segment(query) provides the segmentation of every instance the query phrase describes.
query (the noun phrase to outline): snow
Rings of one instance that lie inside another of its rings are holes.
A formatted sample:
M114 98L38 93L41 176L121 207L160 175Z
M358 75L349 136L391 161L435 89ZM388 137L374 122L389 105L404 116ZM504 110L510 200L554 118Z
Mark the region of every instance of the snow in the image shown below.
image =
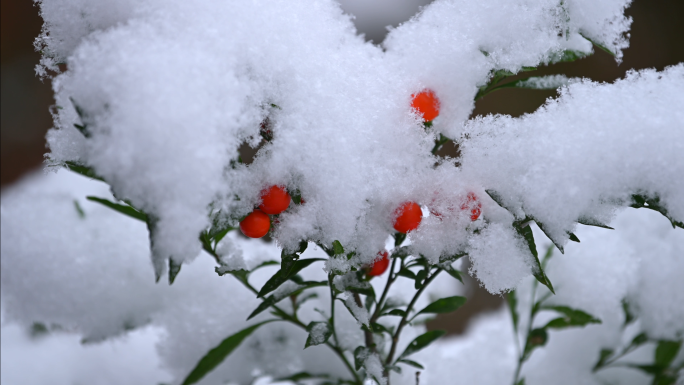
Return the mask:
M62 330L46 338L45 349L81 352L88 347L141 349L145 362L160 362L163 372L142 370L130 375L148 383L151 376L180 382L204 354L229 335L270 317L266 311L246 323L245 319L261 301L230 275L215 275L214 260L202 250L198 235L215 222L236 227L239 218L252 211L264 186L281 185L300 192L305 204L293 204L272 223L274 244L229 233L216 248L223 272L252 268L297 249L301 240L312 241L302 257L327 259L299 273L306 280L325 280L329 271L341 275L334 283L342 291L356 284L353 271L370 263L386 248L396 207L410 200L424 208L421 224L403 244L432 263L467 251L472 273L493 294L516 289L524 299L537 267L527 245L511 224L527 219L541 252L548 236L567 253L553 256L546 272L558 291L551 303L579 308L601 318L603 324L551 333L548 347L536 350L523 372L529 385L550 383L562 372L567 383L612 383L626 375L608 369L597 377L590 370L601 348L616 346L628 335L622 329L622 300L632 305L639 319L630 332L645 331L650 337L676 339L684 335L683 232L653 210L629 209L633 193L656 198L676 221L684 219L684 63L662 70L634 71L612 84L556 76L527 80L523 87L559 87L558 95L533 113L517 118L499 115L470 118L476 93L499 71L514 72L559 60L565 50L581 56L592 52L594 42L613 52L619 64L632 20L624 15L627 0L436 0L390 32L380 46L365 42L339 4L331 0L257 0L248 2L156 0L128 1L45 0L38 2L46 25L36 44L44 56L37 73L52 77L56 103L54 126L48 134L47 168L57 173L32 176L1 194L3 333L38 322ZM264 381L305 370L345 376L345 369L324 345L302 350L307 332L289 323L268 323L244 341L235 353L202 381L206 383ZM482 384L509 382L516 360L510 321L502 311L484 319L463 338L442 341L415 355L427 365L421 383L437 384L457 376ZM368 324L370 316L348 292L341 296L347 306L335 306L335 324L340 347L350 351L364 342L358 323ZM440 100L440 114L428 128L410 107L412 93L430 88ZM149 226L84 198L89 195L127 201L148 214ZM443 273L414 305L420 309L435 299L461 293L454 280ZM300 309L301 322L324 321L331 304L327 287ZM430 151L440 134L460 144L460 159L435 158ZM405 304L415 290L412 280L400 278L388 298ZM107 184L60 170L67 161L90 166ZM173 286L153 282L170 261L184 264ZM25 363L20 349L39 345L2 338L3 354ZM471 194L482 206L482 215L475 222L461 206ZM64 355L68 381L92 382L90 372L72 369ZM259 288L279 267L267 266L248 277ZM239 146L261 147L251 164L238 162ZM22 366L9 366L3 357L3 382L22 377ZM425 330L416 324L403 332L399 349ZM330 247L337 240L346 252L330 258L315 243ZM392 375L392 384L412 384L416 378L410 372ZM291 281L272 294L281 299L300 287ZM380 361L369 357L365 369L378 377ZM611 224L616 231L579 225L577 221ZM273 139L261 139L260 128L267 118ZM54 74L56 63L66 63L67 71ZM385 279L370 281L378 294ZM573 232L583 243L567 244ZM637 377L628 383L640 384L649 379ZM396 326L396 317L381 322ZM102 381L117 382L116 374ZM87 345L73 347L78 338Z

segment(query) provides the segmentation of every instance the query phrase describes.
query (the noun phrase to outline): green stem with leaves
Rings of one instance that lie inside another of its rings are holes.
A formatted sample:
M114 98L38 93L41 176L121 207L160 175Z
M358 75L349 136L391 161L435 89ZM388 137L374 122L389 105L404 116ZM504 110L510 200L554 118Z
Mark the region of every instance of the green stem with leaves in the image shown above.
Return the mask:
M424 290L434 279L442 270L441 268L437 268L433 274L427 277L422 285L418 290L407 307L404 315L403 315L395 333L393 336L390 351L385 362L386 367L391 364L398 345L398 341L402 330L407 323L408 317L413 307ZM387 370L387 369L385 369L385 374L387 378Z

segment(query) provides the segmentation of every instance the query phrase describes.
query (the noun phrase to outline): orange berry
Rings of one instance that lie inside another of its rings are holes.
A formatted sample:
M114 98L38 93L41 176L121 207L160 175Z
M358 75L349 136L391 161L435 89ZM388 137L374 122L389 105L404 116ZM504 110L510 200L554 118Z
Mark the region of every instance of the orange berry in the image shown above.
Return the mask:
M260 194L262 201L261 205L259 207L265 214L278 214L286 210L290 204L291 198L288 192L282 187L274 185L266 189L262 190Z
M475 221L480 217L482 204L478 201L477 197L473 192L469 192L467 196L466 201L460 206L461 210L470 210L470 215L471 221Z
M411 106L418 111L418 113L422 116L424 120L429 122L435 119L439 114L440 105L440 101L432 90L427 89L417 94L412 94L412 102Z
M270 228L270 220L269 216L260 210L256 209L244 218L240 223L240 229L243 234L248 237L253 238L260 238L267 234Z
M405 202L400 207L395 210L394 214L395 218L393 224L396 231L404 233L417 229L422 219L422 211L419 205L414 202Z
M368 276L380 276L386 271L388 267L390 262L388 252L384 251L377 254L382 258L375 260L375 261L368 271Z

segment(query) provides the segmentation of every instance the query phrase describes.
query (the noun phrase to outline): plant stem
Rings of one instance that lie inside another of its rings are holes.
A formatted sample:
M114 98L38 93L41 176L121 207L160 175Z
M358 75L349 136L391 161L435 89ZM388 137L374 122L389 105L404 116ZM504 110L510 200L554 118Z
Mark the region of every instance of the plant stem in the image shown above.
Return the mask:
M389 291L389 289L392 284L396 279L396 275L394 274L397 258L393 258L391 267L389 271L388 279L386 285L380 298L376 305L376 309L370 319L370 324L374 323L379 317L385 300ZM403 267L403 258L401 261L401 267Z
M331 299L330 312L331 312L330 317L330 325L332 329L334 341L336 346L339 347L339 342L336 331L335 324L335 303L336 297L334 293L333 282L333 276L332 272L328 276L328 280L330 292Z
M401 320L393 337L390 351L385 362L386 366L391 364L394 355L397 347L400 334L403 328L407 323L407 318L410 312L415 304L417 300L424 290L428 285L442 270L441 268L437 268L435 272L430 276L426 279L422 286L418 290L407 307L404 315ZM387 374L387 370L385 370L385 376L388 377Z
M514 385L518 384L521 369L524 362L527 358L526 353L528 349L528 338L531 332L533 324L535 312L535 305L536 291L538 286L538 282L536 279L533 283L531 299L530 314L529 321L527 326L527 330L525 336L525 342L523 350L519 355L517 367L515 373L513 384ZM516 334L516 341L518 337Z
M337 338L334 327L332 323L333 332L335 339L335 346L329 342L324 343L337 354L349 371L357 384L361 385L362 382L356 371L352 366L337 342ZM283 310L275 304L271 305L271 306L282 319L291 323L305 330L308 327L300 321L295 315L291 315ZM255 294L258 294L258 290L251 285L247 280L238 279L244 286ZM219 258L213 250L203 247L217 262L220 262ZM333 296L331 308L333 312L331 316L331 322L334 322L334 298ZM331 296L332 294L332 275L329 275L329 283L331 290Z

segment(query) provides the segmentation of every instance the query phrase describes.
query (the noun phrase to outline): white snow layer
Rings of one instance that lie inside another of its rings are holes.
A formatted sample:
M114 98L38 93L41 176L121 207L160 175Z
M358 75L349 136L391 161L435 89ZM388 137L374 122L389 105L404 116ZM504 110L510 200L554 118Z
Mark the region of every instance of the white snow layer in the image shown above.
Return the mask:
M46 24L38 43L49 60L67 62L68 70L53 79L58 108L54 128L48 135L50 164L74 160L91 166L112 185L113 193L145 211L157 221L152 237L154 266L161 270L167 257L179 262L192 260L201 250L197 235L209 225L208 214L220 212L221 219L233 222L251 210L262 188L276 184L299 190L307 204L293 206L281 216L273 234L281 246L292 250L302 238L331 244L334 239L358 255L353 264L368 263L383 247L388 232L392 232L392 212L407 199L428 205L437 191L443 190L442 200L456 201L475 189L481 198L484 179L460 172L449 164L433 169L435 158L429 153L434 137L440 132L457 139L473 106L473 97L495 68L513 71L555 60L565 50L589 53L593 46L582 35L619 53L627 44L624 36L631 22L622 15L628 1L606 2L539 0L437 1L424 8L417 16L390 32L383 48L364 42L338 4L330 0L228 2L211 0L197 1L86 2L46 0L40 3ZM463 250L468 240L464 225L447 221L416 232L415 248L432 260ZM410 95L426 88L433 89L443 106L432 130L425 131L410 107ZM232 164L242 143L258 144L260 122L268 117L275 140L262 147L252 165ZM87 124L87 140L72 124ZM74 105L82 109L84 116L79 119Z

